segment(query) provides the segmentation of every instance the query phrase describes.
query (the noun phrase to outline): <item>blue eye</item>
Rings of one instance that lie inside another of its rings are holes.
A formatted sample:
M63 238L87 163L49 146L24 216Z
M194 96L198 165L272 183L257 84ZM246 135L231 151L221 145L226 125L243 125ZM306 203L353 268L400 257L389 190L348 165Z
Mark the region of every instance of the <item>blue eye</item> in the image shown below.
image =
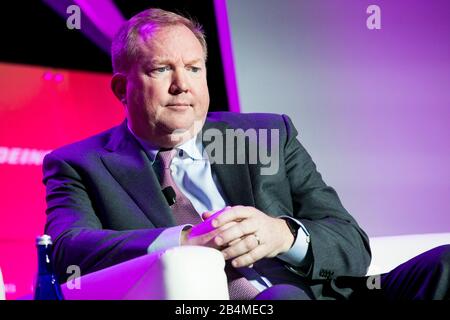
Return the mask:
M191 71L194 73L196 73L200 71L201 69L201 68L193 66L191 66L190 68L190 72Z
M166 72L164 71L169 71L171 69L170 66L163 66L165 67L161 67L153 69L152 72L161 73Z

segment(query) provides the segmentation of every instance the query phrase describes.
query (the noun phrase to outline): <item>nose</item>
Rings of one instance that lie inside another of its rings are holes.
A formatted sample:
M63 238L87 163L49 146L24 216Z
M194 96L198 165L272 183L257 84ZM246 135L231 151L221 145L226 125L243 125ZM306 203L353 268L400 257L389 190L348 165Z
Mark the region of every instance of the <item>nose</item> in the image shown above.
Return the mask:
M186 70L180 69L176 69L172 74L172 82L169 90L171 94L175 95L177 94L184 93L188 92L189 88L188 82L186 78L185 71Z

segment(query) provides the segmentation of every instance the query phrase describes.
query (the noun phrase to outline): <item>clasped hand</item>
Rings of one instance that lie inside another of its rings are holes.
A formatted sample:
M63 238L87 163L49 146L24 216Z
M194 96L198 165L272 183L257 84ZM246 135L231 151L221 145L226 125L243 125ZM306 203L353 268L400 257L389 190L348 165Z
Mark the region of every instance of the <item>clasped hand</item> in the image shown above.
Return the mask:
M200 245L215 248L221 251L226 260L231 259L233 267L240 267L251 266L257 261L263 258L271 258L289 250L292 245L294 238L287 225L283 219L275 218L267 215L254 207L244 206L236 206L232 207L227 207L217 212L205 212L202 216L204 221L188 230L183 231L181 245Z

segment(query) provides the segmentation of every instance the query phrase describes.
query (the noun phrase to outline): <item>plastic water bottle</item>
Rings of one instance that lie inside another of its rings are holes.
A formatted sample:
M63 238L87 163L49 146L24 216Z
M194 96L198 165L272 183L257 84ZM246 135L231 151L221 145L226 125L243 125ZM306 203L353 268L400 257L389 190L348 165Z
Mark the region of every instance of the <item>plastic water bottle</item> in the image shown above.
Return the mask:
M63 295L60 286L54 273L51 259L52 257L51 253L52 249L52 241L50 235L43 235L36 238L36 242L38 261L38 272L36 280L34 295L34 300L64 300Z

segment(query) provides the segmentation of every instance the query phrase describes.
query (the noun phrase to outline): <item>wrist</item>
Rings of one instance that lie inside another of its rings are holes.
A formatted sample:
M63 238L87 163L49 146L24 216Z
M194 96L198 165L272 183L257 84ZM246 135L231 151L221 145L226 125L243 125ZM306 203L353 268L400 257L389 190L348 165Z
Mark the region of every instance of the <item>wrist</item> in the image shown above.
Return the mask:
M287 252L293 245L295 241L296 237L296 232L295 235L292 231L292 228L289 223L287 219L280 218L283 228L283 230L282 234L287 236L284 237L284 240L285 239L282 251L281 253Z

